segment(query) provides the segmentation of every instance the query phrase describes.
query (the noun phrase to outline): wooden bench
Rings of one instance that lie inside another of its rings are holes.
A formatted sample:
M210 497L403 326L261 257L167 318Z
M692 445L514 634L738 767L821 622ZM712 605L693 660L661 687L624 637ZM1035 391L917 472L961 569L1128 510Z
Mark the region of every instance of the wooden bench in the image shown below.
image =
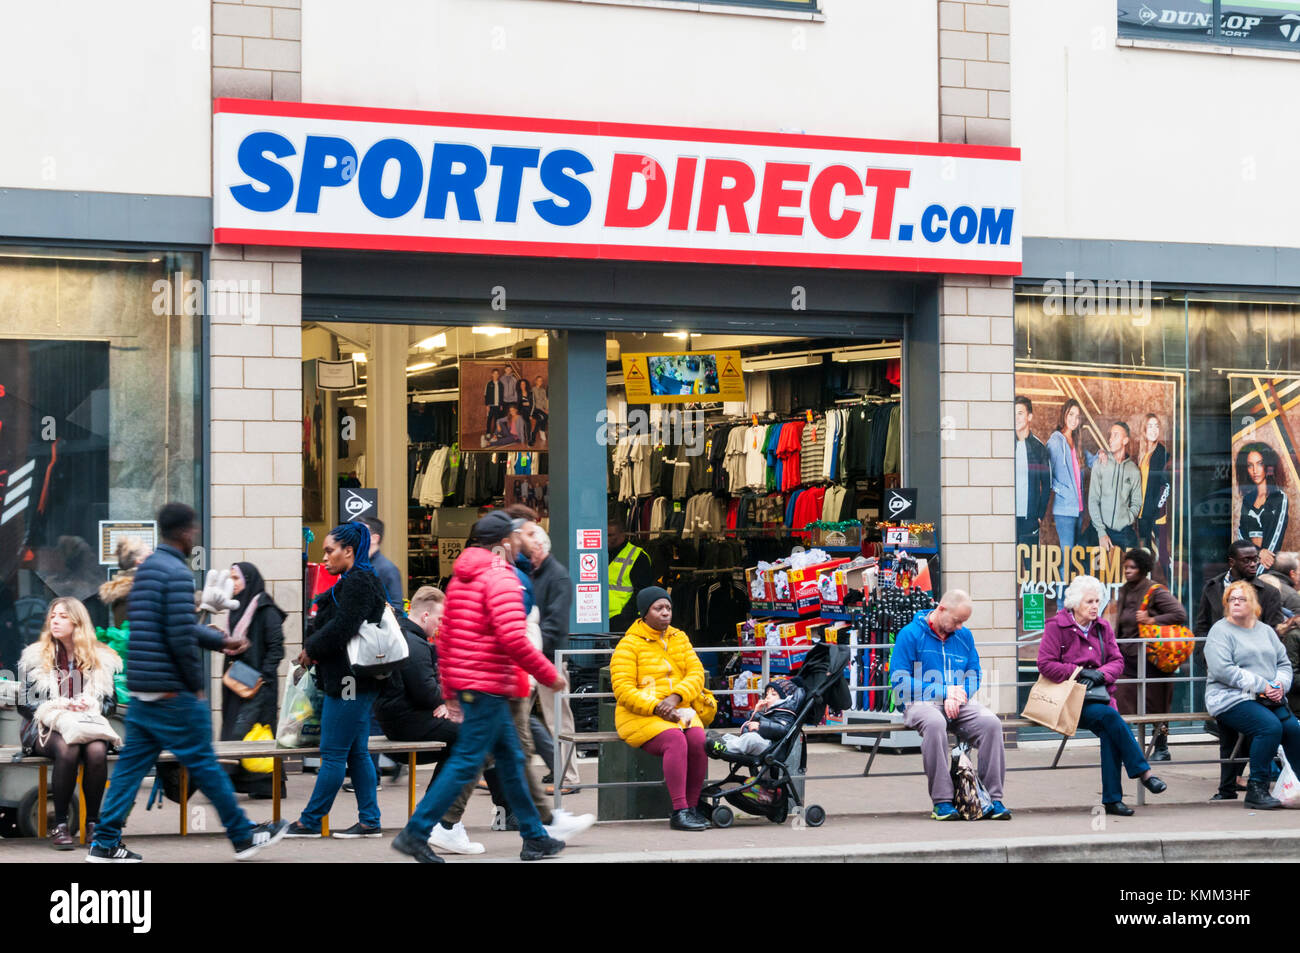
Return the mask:
M900 721L836 725L804 726L801 733L808 738L846 734L876 736L863 772L859 775L839 775L823 779L841 779L853 777L868 777L884 738L891 732L907 730ZM1145 754L1149 755L1154 742L1147 744L1147 728L1162 723L1188 723L1203 722L1211 717L1205 712L1121 716L1128 725L1139 729L1138 740ZM561 778L571 760L577 744L615 742L621 740L616 731L597 732L562 732L556 736L556 741L569 746L563 768L557 770L554 776ZM1057 769L1069 737L1062 737L1050 766L1028 766L1008 769L1017 771ZM1039 727L1036 723L1022 718L1000 716L1004 730ZM1240 738L1231 757L1210 762L1183 762L1184 764L1235 763L1248 760L1238 756L1243 744ZM906 776L924 774L923 770L911 772L889 772L887 776ZM1145 788L1138 786L1138 805L1145 803ZM1098 768L1097 764L1065 765L1064 768ZM718 730L722 733L736 733L741 729L735 727ZM560 804L560 790L557 786L556 806ZM600 785L578 785L579 788Z
M272 821L281 820L281 805L282 763L284 758L320 757L320 748L279 748L274 740L254 742L238 741L214 742L213 748L219 762L231 762L246 758L272 758ZM417 801L415 772L418 754L441 750L447 746L442 742L410 742L392 741L381 735L369 738L368 748L371 754L407 754L409 771L408 788L408 818L413 814ZM14 761L14 756L22 753L21 747L0 747L0 768L23 766L38 768L37 821L37 836L46 837L48 792L48 774L52 760L28 755ZM180 809L179 834L185 837L189 832L189 771L181 764L180 773ZM81 767L78 776L80 843L86 844L86 815L84 793L81 789ZM161 763L177 763L178 759L170 751L163 751L156 760ZM329 837L329 819L327 814L322 822L322 835ZM118 760L118 755L109 755L110 763Z

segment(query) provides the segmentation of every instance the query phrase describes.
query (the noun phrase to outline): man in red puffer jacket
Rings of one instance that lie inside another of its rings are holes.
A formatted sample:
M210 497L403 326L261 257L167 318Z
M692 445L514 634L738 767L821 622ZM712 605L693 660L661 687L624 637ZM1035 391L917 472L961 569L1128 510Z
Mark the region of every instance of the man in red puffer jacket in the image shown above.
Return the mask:
M502 511L491 511L475 524L471 546L456 560L447 590L444 617L436 641L444 700L454 720L462 721L456 746L402 832L392 841L393 848L424 863L443 862L427 843L433 824L446 813L463 786L475 779L486 755L493 754L507 803L518 820L524 843L521 860L537 860L560 853L565 842L548 837L526 786L523 756L509 703L511 698L524 697L530 692L527 674L560 692L566 682L528 639L519 580L513 567L519 525Z

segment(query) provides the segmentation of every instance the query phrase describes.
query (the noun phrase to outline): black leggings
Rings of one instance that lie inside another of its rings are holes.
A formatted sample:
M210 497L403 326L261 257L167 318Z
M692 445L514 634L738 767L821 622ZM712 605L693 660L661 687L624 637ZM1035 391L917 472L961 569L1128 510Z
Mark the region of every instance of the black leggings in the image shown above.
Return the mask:
M107 781L107 742L95 741L80 745L68 745L57 731L51 733L43 746L39 741L33 746L33 754L53 759L53 792L55 825L67 823L70 804L76 786L78 763L84 763L83 789L86 803L86 819L88 823L97 821L100 807Z

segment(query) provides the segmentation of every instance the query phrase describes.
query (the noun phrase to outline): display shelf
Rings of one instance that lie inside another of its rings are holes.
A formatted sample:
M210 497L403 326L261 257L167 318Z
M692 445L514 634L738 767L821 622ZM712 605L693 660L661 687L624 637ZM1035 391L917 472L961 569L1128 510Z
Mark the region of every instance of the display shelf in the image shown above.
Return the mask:
M853 546L828 546L824 545L815 547L829 553L860 553L862 549L861 545Z
M893 552L897 550L902 550L911 554L928 555L938 555L939 549L932 547L921 547L901 546L887 545L883 547L886 552Z

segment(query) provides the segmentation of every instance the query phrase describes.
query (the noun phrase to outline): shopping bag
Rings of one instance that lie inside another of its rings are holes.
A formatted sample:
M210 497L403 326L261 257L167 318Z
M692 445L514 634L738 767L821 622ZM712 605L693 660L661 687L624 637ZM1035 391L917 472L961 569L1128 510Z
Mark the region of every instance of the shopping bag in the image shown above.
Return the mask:
M1147 623L1139 625L1139 635L1146 640L1145 650L1148 662L1164 673L1171 674L1177 671L1180 666L1192 656L1194 648L1193 633L1183 625L1159 625ZM1161 587L1157 584L1152 584L1144 597L1140 610L1146 611L1153 591Z
M1058 684L1041 675L1030 691L1026 707L1020 716L1071 738L1076 732L1087 687L1076 679L1083 666L1077 666L1070 678Z
M265 774L273 772L274 759L270 757L263 758L241 758L241 765L245 771L252 773ZM255 741L272 740L273 736L270 727L265 724L257 723L244 737L243 741Z
M965 745L960 745L952 750L951 761L951 774L954 792L953 803L963 820L978 820L983 816L987 807L991 807L991 799L979 781Z
M310 670L298 670L298 674L286 680L286 687L281 709L281 716L275 738L278 747L292 748L313 747L318 745L320 738L320 722L323 694Z
M1282 764L1282 772L1271 791L1271 795L1282 803L1287 808L1300 808L1300 782L1285 756L1283 749L1279 745L1278 754Z

